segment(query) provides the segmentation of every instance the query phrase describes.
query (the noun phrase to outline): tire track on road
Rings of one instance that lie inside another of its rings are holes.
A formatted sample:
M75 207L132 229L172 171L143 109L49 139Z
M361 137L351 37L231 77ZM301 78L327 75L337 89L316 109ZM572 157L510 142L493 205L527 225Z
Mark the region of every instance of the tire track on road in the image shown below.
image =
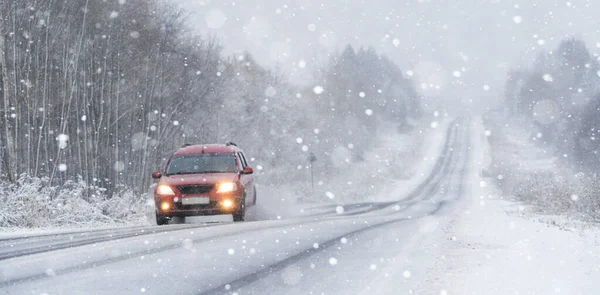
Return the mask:
M315 249L314 247L308 248L277 262L262 268L257 271L247 274L234 280L202 292L199 295L226 294L241 291L242 288L280 271L287 267L295 264L312 255L323 252L332 247L338 244L341 238L355 236L365 232L404 221L410 219L405 217L399 218L397 217L392 220L386 221L365 227L334 237L319 245L319 248ZM468 160L468 149L464 149L464 145L469 142L469 130L468 125L465 131L463 129L464 142L455 138L453 152L444 168L444 172L440 174L440 179L430 186L425 195L422 190L429 186L426 185L422 187L421 192L416 192L413 199L422 196L421 200L411 200L411 204L403 210L409 209L412 205L436 195L436 192L445 179L451 178L456 174L452 173L459 168L464 170L460 172L458 191L459 195L463 190L463 182ZM440 200L431 211L428 212L427 216L434 215L448 205L449 200ZM397 210L389 214L398 214Z

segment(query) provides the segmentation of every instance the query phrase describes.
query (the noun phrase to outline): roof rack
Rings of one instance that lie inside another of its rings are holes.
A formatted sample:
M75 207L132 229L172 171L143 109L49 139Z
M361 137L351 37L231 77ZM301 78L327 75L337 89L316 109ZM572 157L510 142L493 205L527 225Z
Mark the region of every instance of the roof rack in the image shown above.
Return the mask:
M236 144L232 142L228 142L224 145L229 146L236 146L237 148L237 144Z

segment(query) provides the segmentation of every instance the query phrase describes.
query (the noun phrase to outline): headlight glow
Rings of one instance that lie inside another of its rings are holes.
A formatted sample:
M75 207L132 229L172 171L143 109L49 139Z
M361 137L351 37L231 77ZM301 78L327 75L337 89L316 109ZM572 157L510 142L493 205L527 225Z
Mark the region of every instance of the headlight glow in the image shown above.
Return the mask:
M171 206L170 203L166 202L163 202L161 205L161 210L163 211L167 211L169 210Z
M233 202L231 200L227 199L226 201L225 199L222 203L222 206L226 208L231 208L233 206Z
M171 187L167 185L159 185L157 188L156 193L159 195L175 195L175 193Z
M237 186L236 183L232 182L225 182L220 184L219 185L219 189L218 187L217 193L223 193L232 192L237 190Z

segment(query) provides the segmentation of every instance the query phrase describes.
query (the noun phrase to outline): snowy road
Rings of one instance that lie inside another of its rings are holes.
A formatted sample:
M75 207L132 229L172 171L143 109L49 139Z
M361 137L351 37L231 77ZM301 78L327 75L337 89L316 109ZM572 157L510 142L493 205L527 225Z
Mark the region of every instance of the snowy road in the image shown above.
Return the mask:
M322 294L405 294L412 290L427 290L426 280L428 269L436 258L427 254L429 246L436 245L444 236L441 230L449 223L453 214L463 206L463 190L470 171L470 124L465 120L458 120L449 127L446 143L431 175L410 194L394 202L346 204L341 215L336 205L313 208L308 216L294 219L220 224L190 225L173 225L162 227L143 227L56 234L0 240L0 292L10 294L134 294L142 292L153 294ZM429 290L434 295L440 291Z

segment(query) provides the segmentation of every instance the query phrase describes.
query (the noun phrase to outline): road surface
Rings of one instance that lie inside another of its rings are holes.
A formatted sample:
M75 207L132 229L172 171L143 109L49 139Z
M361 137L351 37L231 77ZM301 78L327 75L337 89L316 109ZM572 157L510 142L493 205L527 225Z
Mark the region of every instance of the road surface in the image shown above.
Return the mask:
M428 272L439 257L431 253L445 236L443 229L449 226L465 203L465 188L473 171L470 160L471 133L469 120L458 120L449 125L446 142L432 172L414 191L395 201L346 204L341 215L336 205L311 207L305 216L284 220L255 221L242 223L192 224L95 230L2 239L0 243L0 293L9 294L314 294L406 294L420 290L439 295L439 290L429 290Z

